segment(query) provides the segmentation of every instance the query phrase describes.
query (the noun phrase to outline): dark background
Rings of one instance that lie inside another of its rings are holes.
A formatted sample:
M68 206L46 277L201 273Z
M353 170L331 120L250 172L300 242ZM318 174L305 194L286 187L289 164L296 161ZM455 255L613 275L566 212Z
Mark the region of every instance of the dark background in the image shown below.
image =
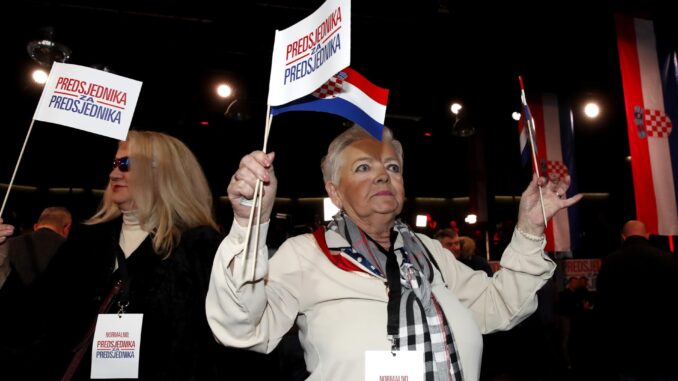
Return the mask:
M386 123L404 144L407 203L402 216L412 224L416 213L429 212L441 226L454 219L461 224L470 207L468 199L479 166L487 179L488 221L480 226L492 232L498 223L515 217L518 200L494 196L519 196L529 180L529 172L521 167L517 127L510 114L521 106L517 75L523 75L528 96L550 91L573 102L578 183L581 191L591 195L581 202L583 243L579 256L592 258L617 245L620 225L635 214L621 82L613 17L615 10L654 17L658 26L678 41L676 29L669 20L668 5L652 1L572 1L533 4L437 1L395 2L388 1L352 2L352 66L375 84L390 89ZM225 2L196 0L179 2L155 1L23 1L4 10L3 45L5 98L0 149L0 183L8 183L42 89L29 76L39 65L27 54L27 43L44 37L44 26L53 27L53 39L73 49L68 63L90 66L105 65L115 73L144 82L132 128L167 132L185 141L201 161L216 197L222 196L241 156L262 146L271 53L275 30L288 27L311 13L322 1ZM91 189L104 189L117 141L61 126L36 122L15 183L32 188L13 190L5 217L21 224L31 223L35 213L51 203L67 204L81 220L93 212L101 196ZM294 216L291 225L310 224L318 215L317 205L304 198L325 196L318 164L329 142L347 125L341 117L314 113L288 113L274 119L268 148L277 152L276 169L280 182L278 210ZM451 100L463 102L463 123L473 126L477 133L468 139L452 135ZM237 101L227 115L223 115L230 101L216 98L213 88L220 79L234 83ZM584 101L595 98L602 106L602 115L593 121L582 115ZM229 206L218 202L219 221L230 225ZM470 149L476 139L483 151L478 156Z

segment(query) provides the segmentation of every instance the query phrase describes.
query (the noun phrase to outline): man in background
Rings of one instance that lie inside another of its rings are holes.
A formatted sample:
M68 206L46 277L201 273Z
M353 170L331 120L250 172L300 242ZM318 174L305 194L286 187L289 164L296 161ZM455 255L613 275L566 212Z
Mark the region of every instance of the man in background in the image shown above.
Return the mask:
M678 293L678 260L675 256L651 245L645 223L632 219L624 225L621 236L623 240L622 247L604 259L597 280L598 295L594 310L598 313L599 331L603 336L600 342L603 346L604 367L614 373L611 379L628 380L678 380L678 366L674 363L678 357L678 306L676 300Z
M0 247L0 260L3 256L8 263L6 280L0 287L0 305L2 309L0 316L0 368L7 379L20 379L26 370L38 363L39 359L30 358L25 355L35 339L39 317L44 311L40 305L36 285L40 276L46 269L51 259L65 241L70 231L72 220L71 214L67 209L60 207L50 207L43 210L31 233L7 239Z
M40 274L44 272L49 262L58 249L66 241L72 225L72 214L64 207L49 207L43 210L38 220L34 225L34 231L8 240L5 248L8 252L12 271L15 271L22 285L30 286Z
M439 230L435 233L434 238L440 241L443 247L447 249L453 253L457 259L460 257L461 252L460 239L457 232L454 230L449 228L445 228Z

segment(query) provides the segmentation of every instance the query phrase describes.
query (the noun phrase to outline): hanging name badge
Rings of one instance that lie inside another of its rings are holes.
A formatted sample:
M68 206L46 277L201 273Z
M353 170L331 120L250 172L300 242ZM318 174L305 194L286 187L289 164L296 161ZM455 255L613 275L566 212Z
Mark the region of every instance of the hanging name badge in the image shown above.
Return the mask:
M91 379L126 378L138 378L140 341L143 314L99 314L93 339L92 350L92 358Z
M424 381L424 351L365 351L365 381L381 381L385 380L394 381Z

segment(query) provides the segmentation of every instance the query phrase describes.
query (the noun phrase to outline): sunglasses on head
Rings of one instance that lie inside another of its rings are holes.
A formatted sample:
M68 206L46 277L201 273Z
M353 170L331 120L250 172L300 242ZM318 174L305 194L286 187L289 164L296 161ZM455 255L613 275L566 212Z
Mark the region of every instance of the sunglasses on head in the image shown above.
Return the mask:
M113 169L118 168L121 172L125 172L129 171L129 158L127 156L123 157L114 159L113 164Z

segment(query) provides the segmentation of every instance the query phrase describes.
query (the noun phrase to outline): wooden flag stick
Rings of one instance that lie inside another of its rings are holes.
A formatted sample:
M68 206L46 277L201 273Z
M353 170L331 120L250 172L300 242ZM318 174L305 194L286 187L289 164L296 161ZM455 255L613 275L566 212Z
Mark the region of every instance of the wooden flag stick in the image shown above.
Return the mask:
M261 180L257 180L257 185L261 184L257 202L255 202L255 205L258 205L256 228L254 242L255 251L258 247L259 237L261 218L261 209L264 189ZM270 106L266 122L264 141L263 152L266 153L267 147L267 143L272 122L273 117L270 113ZM251 274L251 278L254 283L255 278L255 274L257 258L256 253L252 262Z
M18 169L20 163L29 138L35 121L35 119L32 119L31 123L28 130L27 134L22 147L15 167L12 176L7 190L0 210L0 218L2 217L7 201L17 173Z
M533 166L536 173L538 177L541 177L538 160L537 162L535 139L533 132L536 131L535 128L534 120L530 114L532 113L524 112L526 126L528 129L528 134L530 142L531 153L533 161ZM529 110L523 85L522 76L519 76L519 80L521 89L521 99L523 106L525 110ZM539 188L540 201L545 227L546 229L548 223L545 211L542 188L540 185Z

